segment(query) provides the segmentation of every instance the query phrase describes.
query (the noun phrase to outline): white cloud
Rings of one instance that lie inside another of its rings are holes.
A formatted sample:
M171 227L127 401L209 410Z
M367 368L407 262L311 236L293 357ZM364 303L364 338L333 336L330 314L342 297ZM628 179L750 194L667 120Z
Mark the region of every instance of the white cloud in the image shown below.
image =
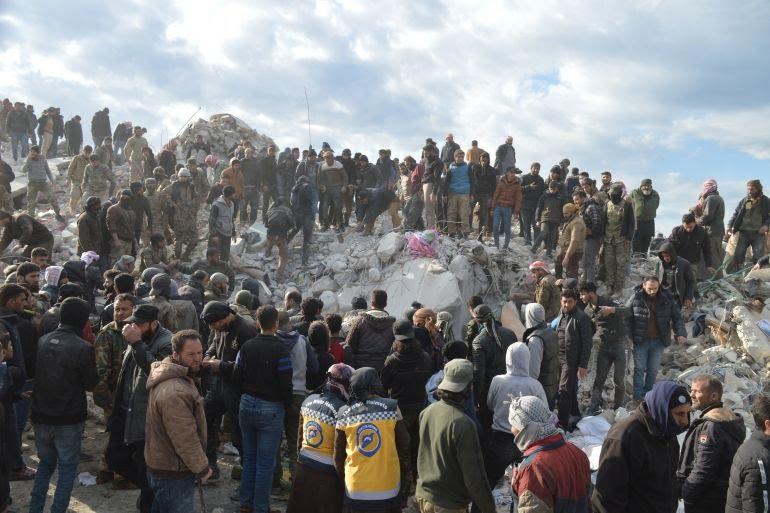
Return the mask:
M207 115L227 109L275 139L282 146L307 144L303 85L311 91L313 140L372 154L380 147L391 147L395 155L415 154L427 136L440 140L450 129L463 146L473 139L492 152L508 133L515 137L521 168L536 160L546 168L566 155L589 172L612 168L630 184L649 174L663 183L667 172L680 172L679 179L666 185L666 203L677 209L700 187L699 161L719 161L717 152L746 155L751 169L763 169L758 159L770 160L770 73L765 50L770 44L770 4L761 1L727 4L714 0L702 1L696 11L688 4L647 0L633 2L488 0L469 5L459 0L368 2L360 0L292 0L274 5L237 0L176 0L170 3L135 0L123 6L79 7L47 0L34 4L13 0L0 15L0 80L4 94L45 105L56 104L84 116L108 104L116 120L130 119L149 127L158 141L162 127L177 128L199 104ZM41 25L19 23L44 8L57 23ZM741 184L746 177L726 170L716 178ZM81 24L84 10L100 23ZM48 39L60 42L49 47L39 42Z

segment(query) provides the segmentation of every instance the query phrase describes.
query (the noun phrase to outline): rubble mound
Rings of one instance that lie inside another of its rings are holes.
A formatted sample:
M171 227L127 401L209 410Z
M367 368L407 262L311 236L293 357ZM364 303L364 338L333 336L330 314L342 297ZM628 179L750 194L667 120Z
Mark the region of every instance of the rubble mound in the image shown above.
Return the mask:
M210 144L212 153L219 156L225 156L243 139L249 140L259 152L270 144L275 144L271 137L259 133L242 120L228 113L213 114L208 120L201 118L189 125L179 137L181 147L185 149L193 145L197 135L202 135L205 142Z

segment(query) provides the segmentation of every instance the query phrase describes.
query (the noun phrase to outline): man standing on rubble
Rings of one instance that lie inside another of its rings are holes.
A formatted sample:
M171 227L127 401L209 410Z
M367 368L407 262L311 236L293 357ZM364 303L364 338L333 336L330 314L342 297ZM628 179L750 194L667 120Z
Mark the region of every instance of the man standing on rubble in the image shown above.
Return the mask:
M590 319L587 314L577 307L578 293L570 289L564 289L561 294L561 311L556 330L559 347L559 356L561 367L561 373L557 406L559 423L564 430L571 430L573 417L579 418L580 414L577 393L579 379L586 379L588 372L588 365L592 347L592 340L593 332Z
M606 275L605 283L611 295L616 296L620 295L624 287L627 263L632 240L635 232L635 218L632 203L623 198L623 187L621 183L613 183L609 189L609 201L604 204L604 212L606 221L603 242L603 263Z
M358 221L356 229L359 231L363 230L366 235L372 235L376 219L387 210L391 218L391 222L394 229L401 227L401 219L398 213L400 203L394 192L384 187L377 189L369 189L359 190L357 196L357 215Z
M86 145L81 152L74 157L68 166L67 175L67 179L70 184L70 193L69 210L72 215L76 215L79 210L79 206L83 193L82 189L85 170L90 163L90 159L93 149L90 145Z
M191 181L191 174L189 170L181 169L178 174L179 179L171 185L170 196L172 211L172 228L175 240L174 248L175 258L188 261L198 242L196 201L198 201L193 183ZM183 253L183 245L186 247Z
M273 245L277 246L279 258L276 274L278 279L282 279L285 268L288 258L288 233L293 225L293 214L290 207L286 205L283 197L278 197L267 212L266 216L265 225L267 229L267 246L264 254L269 258Z
M679 307L689 308L693 306L695 287L695 274L689 262L678 255L673 242L667 241L662 244L658 254L659 260L656 264L655 274L660 282L662 287L670 292L676 301Z
M54 211L57 221L64 222L64 218L60 214L58 203L53 193L53 188L54 180L49 166L45 156L41 154L40 147L34 146L30 148L26 161L22 168L22 173L28 176L27 194L28 212L30 216L35 217L39 194L43 194L47 199Z
M525 245L531 245L533 238L537 238L540 232L539 226L536 223L535 214L536 208L545 188L545 184L543 179L539 174L541 166L537 161L530 166L530 173L521 176L522 198L520 221L520 234L525 238Z
M256 221L259 208L260 190L260 162L256 155L256 150L253 148L246 148L245 153L245 158L240 161L243 175L244 191L244 196L240 211L240 218L241 222L251 225Z
M311 196L310 204L312 208L312 214L313 222L315 222L315 217L318 211L319 192L318 189L318 177L320 169L320 165L317 161L317 155L314 149L310 149L307 154L307 158L298 164L295 174L295 181L298 182L300 177L305 175Z
M112 133L109 115L109 109L105 107L102 111L97 111L92 118L91 125L91 131L95 147L101 146L105 137L110 137Z
M141 128L137 126L134 129L134 134L126 143L123 150L125 160L129 163L130 169L130 181L137 181L141 179L142 175L142 149L148 146L147 140L143 137Z
M655 276L647 276L642 283L634 288L634 294L630 297L625 306L630 309L629 314L625 319L626 332L633 342L634 361L633 398L638 402L653 387L660 367L662 354L665 347L671 344L671 331L675 333L677 344L686 344L686 332L680 308L669 291L662 287L659 279Z
M718 265L723 261L724 255L724 250L722 246L722 242L725 232L724 218L725 212L724 198L719 194L717 181L713 179L709 179L704 182L702 191L698 199L696 206L691 210L695 215L697 224L704 228L709 238L709 243L711 246L711 253Z
M768 464L770 460L770 397L766 394L758 394L753 401L751 412L756 428L748 439L740 446L733 459L731 468L725 511L727 513L749 513L765 511L768 498L767 484Z
M555 282L555 278L551 274L546 267L545 263L541 261L535 261L530 264L529 271L534 275L536 282L534 297L535 302L541 305L545 312L545 321L549 323L558 315L560 306L560 294L559 289Z
M294 213L294 220L295 226L288 235L288 241L291 241L296 234L302 231L303 240L301 260L303 265L307 265L309 260L310 246L315 225L314 217L313 194L313 188L310 184L307 176L301 175L292 189L291 194L291 206Z
M347 189L347 174L342 164L334 159L332 151L327 151L324 155L324 160L320 167L318 178L319 190L321 195L320 210L320 222L322 227L322 231L327 231L330 225L334 225L338 232L341 231L342 221L342 195Z
M743 418L724 407L721 401L723 389L722 383L712 375L698 375L692 382L690 395L693 409L701 410L701 415L692 422L686 434L681 451L677 476L686 513L724 513L731 465L740 444L745 440L746 432Z
M639 188L632 191L630 195L630 200L633 204L634 213L636 218L636 228L633 239L632 248L634 253L642 253L646 254L649 248L651 240L655 233L655 219L660 200L658 193L653 188L651 179L647 178L642 180Z
M116 185L116 181L110 167L105 164L97 153L93 153L89 158L90 163L85 167L82 183L83 198L94 197L98 198L103 202L112 196Z
M209 217L208 238L208 243L209 247L215 247L219 249L223 259L228 262L230 258L231 242L236 236L235 227L235 205L233 200L235 193L235 189L231 186L225 186L221 195L212 204Z
M763 194L762 183L755 179L747 181L747 196L740 200L728 224L727 236L738 233L738 239L734 255L734 262L739 267L743 265L747 249L752 248L753 259L755 263L765 254L766 235L770 226L770 198Z
M260 187L262 214L263 224L267 216L268 209L273 201L274 203L277 198L283 196L278 191L278 166L275 153L276 149L276 145L270 144L267 147L267 155L261 159L259 164L260 168L259 177L260 175Z
M496 158L494 166L497 170L498 176L502 175L510 166L515 168L516 158L515 150L513 146L513 136L507 136L505 142L498 147L496 151Z
M120 194L120 201L116 204L109 207L106 214L106 225L111 237L111 247L110 258L113 263L124 255L135 255L135 214L132 207L132 203L133 195L129 189L123 189Z
M596 371L588 414L595 414L600 409L602 401L602 394L610 369L614 367L614 402L613 406L616 410L626 404L625 394L626 344L625 327L623 317L629 313L627 308L622 307L610 299L598 295L596 285L592 282L587 282L580 286L580 297L585 305L584 312L590 317L594 330L598 336L598 349L596 359Z
M559 250L555 262L555 274L557 278L562 278L562 272L568 278L573 278L577 279L579 274L579 268L585 246L586 236L586 227L582 217L579 214L579 207L572 203L567 203L562 208L564 223L559 237L558 246Z
M385 360L391 350L395 336L391 330L396 318L389 315L386 310L388 297L385 290L374 290L371 295L370 308L357 317L348 333L346 341L347 347L345 355L346 363L357 369L363 367L372 367L379 372L383 368Z

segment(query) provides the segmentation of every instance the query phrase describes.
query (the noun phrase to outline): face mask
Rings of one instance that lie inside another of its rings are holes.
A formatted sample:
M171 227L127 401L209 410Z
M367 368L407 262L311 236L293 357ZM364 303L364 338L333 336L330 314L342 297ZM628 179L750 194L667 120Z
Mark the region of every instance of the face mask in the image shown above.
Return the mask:
M611 200L614 204L619 204L622 199L622 194L618 193L613 193L609 195Z

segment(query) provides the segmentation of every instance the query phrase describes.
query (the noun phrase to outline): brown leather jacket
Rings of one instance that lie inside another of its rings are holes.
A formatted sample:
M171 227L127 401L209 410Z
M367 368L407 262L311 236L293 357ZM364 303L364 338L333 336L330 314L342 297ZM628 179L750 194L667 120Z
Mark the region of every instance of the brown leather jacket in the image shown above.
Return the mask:
M498 183L494 193L491 205L491 210L498 206L505 208L512 208L514 214L518 215L520 211L522 200L522 189L519 179L515 177L512 181L508 181L507 177L503 176Z
M208 469L208 461L205 453L207 434L203 400L193 379L188 376L188 368L173 362L170 356L160 361L153 362L147 384L149 399L146 415L144 457L148 468L157 478L180 478L193 474L199 477L204 476Z

